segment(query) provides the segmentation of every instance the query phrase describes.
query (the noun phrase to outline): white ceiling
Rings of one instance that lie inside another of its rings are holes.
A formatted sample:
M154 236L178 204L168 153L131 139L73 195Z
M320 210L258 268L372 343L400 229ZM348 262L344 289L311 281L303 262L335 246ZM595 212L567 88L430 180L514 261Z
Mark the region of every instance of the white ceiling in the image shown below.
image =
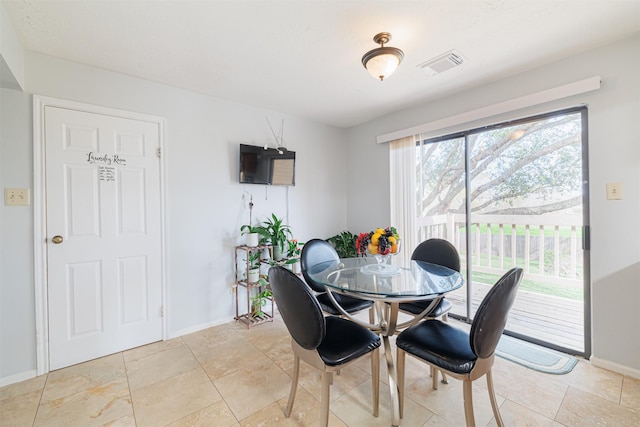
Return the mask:
M242 103L300 116L339 127L350 127L387 113L498 79L640 32L640 0L481 0L357 1L317 0L279 1L273 0L249 1L131 0L127 1L85 0L1 0L24 48L54 56ZM359 62L364 52L377 47L371 38L380 31L390 32L393 38L388 45L403 49L405 57L397 72L383 82L374 80ZM429 76L415 66L454 48L467 59L463 65L435 76Z

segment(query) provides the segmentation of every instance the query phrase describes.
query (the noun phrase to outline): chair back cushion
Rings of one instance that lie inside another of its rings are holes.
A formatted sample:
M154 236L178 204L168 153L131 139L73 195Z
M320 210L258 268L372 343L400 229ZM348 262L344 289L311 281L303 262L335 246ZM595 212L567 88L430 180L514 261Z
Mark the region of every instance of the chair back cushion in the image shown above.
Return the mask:
M286 268L279 266L274 266L269 269L268 275L271 289L280 314L292 338L302 347L308 350L316 349L324 339L326 331L326 325L321 308L312 292L300 278Z
M420 243L413 251L411 258L413 260L423 261L444 266L456 271L460 272L460 260L458 252L452 244L446 240L437 238L431 238Z
M308 285L316 292L326 292L324 285L315 281L309 277L309 273L317 273L335 265L339 263L339 257L334 247L327 241L320 239L313 239L306 242L302 249L301 258L301 268L303 276Z
M476 355L480 358L486 358L491 356L494 352L505 327L508 317L509 312L513 304L523 273L521 268L516 267L505 273L486 295L480 305L474 317L469 336L471 348Z

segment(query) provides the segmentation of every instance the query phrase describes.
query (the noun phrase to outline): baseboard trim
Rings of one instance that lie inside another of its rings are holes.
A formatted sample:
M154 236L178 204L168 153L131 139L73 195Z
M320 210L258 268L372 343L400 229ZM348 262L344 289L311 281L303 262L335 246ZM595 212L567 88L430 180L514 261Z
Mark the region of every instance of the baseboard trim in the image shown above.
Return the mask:
M37 377L36 376L36 369L26 371L5 377L0 378L0 387L2 387L23 381Z
M198 325L191 326L191 327L176 331L169 332L167 339L170 339L193 333L209 328L232 322L235 320L232 316L228 318L219 319L212 322L202 323Z
M592 356L590 359L591 364L597 367L603 368L608 370L638 379L640 379L640 370L629 367L613 362L603 359Z

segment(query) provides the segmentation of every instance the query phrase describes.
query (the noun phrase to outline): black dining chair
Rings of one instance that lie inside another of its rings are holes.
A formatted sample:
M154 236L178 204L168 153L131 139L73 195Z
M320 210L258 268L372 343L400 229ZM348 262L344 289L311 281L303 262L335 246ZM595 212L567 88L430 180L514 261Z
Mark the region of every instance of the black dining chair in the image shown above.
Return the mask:
M477 310L469 332L463 330L436 319L422 321L399 334L396 340L397 350L397 368L401 418L403 410L404 388L405 354L407 353L435 368L445 372L450 376L463 381L464 408L467 427L475 426L472 396L472 381L486 375L488 391L497 426L504 426L499 411L495 395L491 370L494 360L496 347L503 332L523 274L523 269L516 267L504 274L485 296Z
M444 266L456 271L460 273L460 260L458 252L454 246L446 240L437 238L431 238L420 243L414 250L411 256L412 260L423 261ZM399 303L399 310L414 315L420 315L428 306L432 302L428 300L403 303ZM452 304L443 297L433 309L427 313L425 317L431 318L442 317L446 322L447 313L452 309Z
M412 260L423 261L444 266L460 273L460 259L458 251L449 241L438 238L431 238L420 243L414 250L411 256ZM440 317L447 322L447 313L452 309L452 305L445 297L441 297L436 306L429 311L424 317L427 318L435 318ZM416 316L421 314L432 302L429 300L399 303L399 310L408 314ZM437 387L437 374L436 370L432 368L431 373L433 380L434 388ZM446 374L441 371L443 384L447 384Z
M309 275L315 269L320 268L324 269L337 266L340 261L339 257L334 247L327 241L320 239L311 239L303 246L301 254L301 270L305 281L316 294L316 297L323 311L331 315L338 316L343 315L335 306L333 302L327 293L328 292L324 285L312 279ZM374 313L373 302L342 294L336 293L331 294L346 313L352 314L365 309L369 308L369 318L370 324L374 322Z
M375 333L347 319L335 316L324 316L318 300L308 286L296 275L283 267L277 266L269 269L269 281L274 298L282 318L292 338L291 344L294 355L294 369L290 394L285 413L286 418L290 416L294 402L298 383L300 359L322 372L322 399L321 426L328 426L330 388L333 373L364 356L371 353L371 361L373 396L373 415L377 417L379 412L379 348L382 342Z

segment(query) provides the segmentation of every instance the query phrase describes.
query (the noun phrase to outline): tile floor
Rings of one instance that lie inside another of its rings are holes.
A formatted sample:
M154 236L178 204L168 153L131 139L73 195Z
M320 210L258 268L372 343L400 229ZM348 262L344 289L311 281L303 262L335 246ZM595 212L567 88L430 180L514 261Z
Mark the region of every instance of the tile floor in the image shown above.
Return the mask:
M259 325L247 330L242 324L230 323L167 341L152 344L63 369L29 380L0 388L0 426L317 426L320 407L320 378L312 369L302 363L301 378L292 417L286 420L282 412L288 397L292 368L289 336L281 320L277 317L275 322ZM503 419L508 426L640 426L640 380L593 367L586 361L580 361L571 374L559 376L537 373L497 357L494 367L494 380ZM427 367L408 356L404 426L464 426L461 382L454 380L432 391ZM390 426L389 393L386 384L381 385L379 418L372 417L369 359L365 359L344 369L331 388L330 426ZM474 384L474 403L477 426L496 426L483 380ZM380 377L386 382L386 369L383 364Z

